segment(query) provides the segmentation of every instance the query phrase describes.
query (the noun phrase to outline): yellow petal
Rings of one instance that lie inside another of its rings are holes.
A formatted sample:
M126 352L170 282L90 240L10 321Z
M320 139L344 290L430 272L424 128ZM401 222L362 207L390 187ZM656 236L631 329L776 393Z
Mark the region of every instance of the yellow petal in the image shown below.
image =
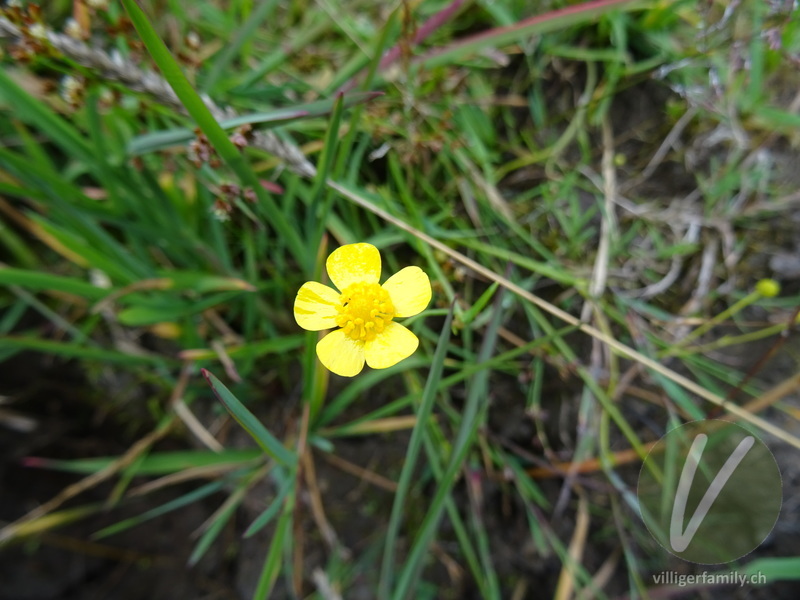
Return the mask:
M298 291L294 305L294 316L299 326L306 330L315 331L336 327L335 317L337 317L340 294L328 286L315 282L307 282Z
M381 260L379 252L375 246L365 243L343 245L330 254L326 263L326 267L329 278L341 292L349 285L353 283L378 283L381 272Z
M391 321L382 332L376 336L374 340L366 342L364 348L367 363L371 368L378 369L391 367L409 356L417 349L419 341L416 335L404 326Z
M353 340L340 329L330 333L317 343L316 349L318 358L325 367L335 374L346 377L356 376L363 368L365 360L364 342Z
M426 273L416 266L411 266L403 269L388 279L382 286L389 294L395 309L395 317L407 317L415 315L425 309L431 300L432 292L430 282Z

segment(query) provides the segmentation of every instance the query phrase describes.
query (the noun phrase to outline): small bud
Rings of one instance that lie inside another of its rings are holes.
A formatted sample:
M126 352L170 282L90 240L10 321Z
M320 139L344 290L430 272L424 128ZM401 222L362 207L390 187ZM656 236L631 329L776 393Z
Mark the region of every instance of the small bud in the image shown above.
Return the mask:
M73 18L69 18L65 23L64 28L64 33L73 39L80 40L84 39L84 31L80 24L77 20Z
M237 131L232 134L230 138L231 142L241 151L248 145L248 141L244 135Z
M68 75L62 78L60 94L63 99L72 107L77 107L81 105L85 90L84 82L81 79Z
M47 40L47 30L43 24L39 23L35 23L29 26L28 31L29 35L34 38L40 40Z
M197 51L201 47L201 41L199 35L195 31L191 31L186 34L185 38L185 42L188 47L192 50Z
M104 88L100 94L99 101L101 108L108 108L113 107L116 103L116 98L114 92L108 88Z
M241 194L241 188L238 184L232 183L222 183L219 187L222 195L224 195L229 202L234 200L238 198Z
M756 292L765 298L771 298L777 296L780 292L780 284L776 281L772 279L762 279L755 285Z
M90 282L93 286L104 289L110 289L112 286L112 281L106 273L99 269L90 269L89 274Z
M221 222L226 222L230 220L230 213L232 208L229 204L218 199L214 203L211 209L211 212L214 218Z

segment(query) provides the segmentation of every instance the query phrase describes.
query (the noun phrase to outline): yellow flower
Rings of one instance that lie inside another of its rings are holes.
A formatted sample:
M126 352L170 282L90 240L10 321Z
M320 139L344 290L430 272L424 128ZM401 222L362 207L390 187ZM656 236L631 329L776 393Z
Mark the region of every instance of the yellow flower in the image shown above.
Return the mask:
M307 282L299 289L294 305L294 315L298 324L306 330L315 331L340 327L321 339L316 346L317 355L324 366L338 375L352 377L362 370L365 362L374 369L387 368L410 356L418 346L419 340L411 331L392 319L416 315L427 307L432 295L429 278L418 266L405 267L380 286L381 260L378 248L366 243L344 245L331 253L326 262L327 275L340 292L318 282Z

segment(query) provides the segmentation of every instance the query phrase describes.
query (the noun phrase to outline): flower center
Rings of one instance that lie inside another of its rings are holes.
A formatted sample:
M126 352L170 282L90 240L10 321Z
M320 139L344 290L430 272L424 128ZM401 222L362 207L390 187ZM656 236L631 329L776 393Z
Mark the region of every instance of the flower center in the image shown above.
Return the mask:
M354 283L345 288L340 297L341 304L338 308L339 313L336 318L337 325L343 329L344 333L354 340L371 341L390 323L394 315L395 310L388 293L378 283Z

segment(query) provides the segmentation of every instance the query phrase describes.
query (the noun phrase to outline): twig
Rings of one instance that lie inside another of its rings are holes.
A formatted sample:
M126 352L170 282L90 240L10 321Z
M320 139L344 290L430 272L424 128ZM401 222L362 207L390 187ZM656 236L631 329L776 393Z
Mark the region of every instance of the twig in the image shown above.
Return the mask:
M397 491L397 483L373 471L360 466L341 458L334 454L328 453L322 453L322 458L335 467L375 486L393 493Z
M568 549L568 554L561 570L554 596L555 600L567 600L573 597L575 581L577 581L577 565L581 565L590 523L588 501L584 493L579 493L578 508L575 527Z
M605 290L608 276L608 264L611 238L616 235L617 223L615 212L615 201L617 193L617 183L616 170L614 166L614 148L613 133L611 129L610 119L606 113L602 123L603 150L602 163L604 202L601 226L600 238L591 281L589 287L589 299L584 305L581 317L584 321L588 320L593 302L601 296Z
M315 568L312 573L312 578L319 594L325 600L342 600L342 596L334 589L327 575L319 568Z

